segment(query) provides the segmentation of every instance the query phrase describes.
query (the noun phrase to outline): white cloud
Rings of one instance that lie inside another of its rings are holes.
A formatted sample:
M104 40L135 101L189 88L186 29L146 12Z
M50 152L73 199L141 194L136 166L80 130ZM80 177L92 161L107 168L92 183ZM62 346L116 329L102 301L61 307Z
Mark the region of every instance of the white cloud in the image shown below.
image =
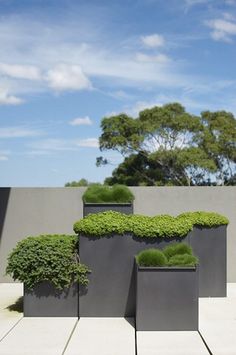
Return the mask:
M49 70L47 74L47 80L50 87L56 91L73 90L91 89L92 88L92 84L82 70L80 66L76 65L59 64L52 69Z
M0 154L0 161L7 161L10 159L8 157Z
M75 141L73 140L59 139L49 138L51 139L46 139L33 142L27 145L32 148L35 155L36 151L40 151L39 155L42 155L42 152L45 151L66 151L77 150Z
M76 118L69 122L69 124L73 126L86 125L92 125L92 120L87 116L80 118Z
M42 134L42 132L40 131L30 129L22 127L14 126L16 127L8 127L0 128L0 138L17 138L32 137L37 136Z
M39 68L29 65L16 65L18 64L11 65L13 64L0 63L0 74L8 76L12 78L23 79L34 80L38 80L41 78L41 74Z
M154 48L163 46L165 43L164 37L162 35L156 34L151 34L153 35L141 36L141 40L144 45L151 48Z
M190 7L201 4L207 3L211 1L212 0L185 0L185 3L186 7Z
M150 55L142 53L137 53L136 56L137 61L146 63L150 62L162 64L166 64L170 62L170 58L167 56L163 54L154 55Z
M0 105L18 105L23 103L25 101L20 98L13 95L9 94L7 90L4 90L0 88Z
M77 145L80 147L84 147L97 148L99 147L99 143L97 138L89 138L85 139L82 139L77 142Z
M222 19L216 19L205 22L207 23L205 24L212 29L211 36L214 40L219 41L231 42L232 40L232 38L231 37L236 35L236 23L228 20Z

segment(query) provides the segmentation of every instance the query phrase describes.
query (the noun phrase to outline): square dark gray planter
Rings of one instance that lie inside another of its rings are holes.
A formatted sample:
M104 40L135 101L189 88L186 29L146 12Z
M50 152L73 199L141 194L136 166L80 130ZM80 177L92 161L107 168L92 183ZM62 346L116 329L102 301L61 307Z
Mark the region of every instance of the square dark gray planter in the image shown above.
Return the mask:
M83 217L84 217L91 213L97 213L106 211L110 210L126 214L133 214L133 203L84 203L83 206Z
M88 287L80 286L79 299L79 313L81 317L135 317L135 304L136 300L135 287L135 269L134 256L144 249L155 247L162 248L171 243L185 241L189 239L189 235L184 238L140 238L134 237L128 234L122 235L115 235L100 238L96 237L80 236L80 255L81 261L87 265L93 271L88 275L89 281Z
M136 291L136 331L194 331L198 330L198 272L196 267L141 267L137 266Z
M38 284L31 290L24 286L24 316L29 317L78 317L78 303L79 299L78 294L78 284L76 283L72 284L69 288L61 291L56 289L50 282L45 281Z
M199 259L199 297L226 297L227 291L226 282L227 284L227 241L226 234L227 226L223 225L215 228L206 228L194 227L193 232L190 237L190 244L193 250L193 252Z

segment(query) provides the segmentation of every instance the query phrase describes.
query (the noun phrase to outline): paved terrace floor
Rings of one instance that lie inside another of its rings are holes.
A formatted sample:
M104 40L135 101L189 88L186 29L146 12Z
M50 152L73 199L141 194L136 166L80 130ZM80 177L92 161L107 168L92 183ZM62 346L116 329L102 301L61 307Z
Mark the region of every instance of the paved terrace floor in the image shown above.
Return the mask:
M22 297L23 289L22 284L0 284L0 355L203 355L207 354L220 355L236 355L236 284L230 283L228 287L228 298L201 298L199 302L199 320L200 324L199 332L135 332L134 319L114 318L62 318L31 318L23 317L22 311Z

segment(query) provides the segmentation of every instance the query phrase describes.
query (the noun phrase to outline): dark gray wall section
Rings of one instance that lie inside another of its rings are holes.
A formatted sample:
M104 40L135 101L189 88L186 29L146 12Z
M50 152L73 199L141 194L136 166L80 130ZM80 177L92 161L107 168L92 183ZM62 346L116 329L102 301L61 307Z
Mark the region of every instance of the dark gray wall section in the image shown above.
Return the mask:
M137 270L137 295L136 318L136 331L194 331L198 330L198 272L196 269L180 268L141 268Z
M133 204L117 204L113 203L107 204L89 203L85 203L83 207L83 215L84 217L91 213L98 213L111 210L114 211L127 214L132 214L133 212Z
M82 217L83 213L83 207L82 198L85 188L80 188L0 188L0 282L12 282L10 278L4 276L7 256L16 243L29 234L36 235L43 233L73 233L73 223ZM150 215L165 213L176 215L182 212L198 210L213 211L226 215L230 221L227 231L227 282L236 282L236 198L236 187L132 187L131 189L135 195L134 208L134 213Z

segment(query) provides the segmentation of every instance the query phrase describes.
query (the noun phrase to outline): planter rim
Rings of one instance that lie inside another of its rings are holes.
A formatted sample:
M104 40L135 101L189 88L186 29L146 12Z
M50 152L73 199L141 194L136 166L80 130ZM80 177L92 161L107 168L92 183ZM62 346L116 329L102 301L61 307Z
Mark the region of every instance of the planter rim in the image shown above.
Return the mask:
M96 202L98 203L92 202L84 202L83 200L83 204L89 206L107 205L112 206L118 205L121 206L127 206L132 205L132 202L121 203L111 202Z
M197 266L189 266L183 267L179 266L175 266L167 267L169 266L161 267L156 267L150 266L152 267L139 266L137 263L138 270L143 271L148 270L146 271L151 270L171 270L169 271L174 270L192 270L196 271L197 270Z

